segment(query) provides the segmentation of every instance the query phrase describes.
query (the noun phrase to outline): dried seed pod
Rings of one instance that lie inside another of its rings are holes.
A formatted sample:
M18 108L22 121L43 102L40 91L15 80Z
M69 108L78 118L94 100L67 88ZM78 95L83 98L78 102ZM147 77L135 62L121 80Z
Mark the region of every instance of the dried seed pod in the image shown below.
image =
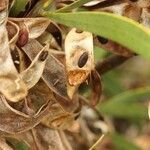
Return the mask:
M13 63L10 52L8 38L6 27L6 24L8 11L7 9L4 11L0 12L0 44L0 81L1 85L0 88L0 92L9 100L13 102L16 102L24 98L27 94L27 90L26 86L22 80L21 80L17 71ZM8 6L8 0L7 2L7 8ZM1 6L1 1L0 4Z
M27 28L25 29L27 30L29 34L29 38L34 39L34 38L38 38L43 32L44 34L44 32L50 23L50 20L45 18L9 18L9 20L17 24L18 24L21 29L23 28Z
M67 90L66 83L67 79L66 78L65 68L63 64L58 60L50 53L48 57L48 61L46 63L42 77L45 82L48 86L53 92L58 94L59 96L64 98L67 101L69 98L67 94ZM28 56L32 61L41 50L43 46L36 40L29 40L29 42L22 48L24 51Z
M74 27L68 34L65 40L65 44L66 62L66 67L68 79L68 83L73 86L77 86L86 80L86 79L91 71L94 67L94 63L93 48L93 37L91 33L87 32L82 32L78 33Z
M20 73L22 74L20 75L23 81L25 82L28 89L32 88L39 80L41 78L45 65L46 60L48 56L48 45L47 45L42 49L44 50L40 51L33 61L31 65L30 65L28 69Z

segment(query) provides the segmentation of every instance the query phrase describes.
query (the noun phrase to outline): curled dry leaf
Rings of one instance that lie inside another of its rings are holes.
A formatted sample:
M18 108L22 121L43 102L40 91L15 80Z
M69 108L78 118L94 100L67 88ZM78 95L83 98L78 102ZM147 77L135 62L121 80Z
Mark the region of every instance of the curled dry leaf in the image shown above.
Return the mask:
M51 90L46 85L43 81L40 81L37 85L32 88L29 93L28 98L32 100L33 102L30 101L31 104L32 102L32 105L30 104L32 106L34 102L34 109L38 110L38 112L43 108L42 106L45 105L46 101L48 100L52 101L54 100L55 102L51 105L50 105L49 109L49 113L42 119L41 123L51 128L56 129L66 129L73 124L74 120L74 114L72 113L70 113L63 109L63 108L59 103L55 101L55 99ZM40 106L42 102L43 103L42 105L41 108L39 108L39 104ZM43 88L44 87L46 88ZM40 94L41 93L43 94ZM42 100L44 101L41 101Z
M7 15L8 11L6 8L5 10L0 12L0 48L0 80L1 84L0 88L0 92L5 95L5 97L9 100L13 102L16 102L20 100L26 96L27 94L27 90L26 86L22 80L20 79L17 71L13 63L11 56L9 47L8 36L6 28ZM1 1L0 3L1 5Z
M6 97L1 96L0 99L1 110L0 111L1 116L0 119L0 130L6 133L15 134L26 131L33 128L35 126L40 123L43 118L47 115L49 111L49 102L40 113L33 115L35 116L30 116L26 114L15 109L9 105L5 98ZM53 103L53 101L50 102Z
M48 45L46 45L38 54L34 59L28 69L22 72L21 73L20 75L22 79L25 83L28 89L32 88L39 80L41 77L45 66L46 60L48 56Z
M54 106L53 104L53 109L51 109L51 110L47 116L42 120L42 123L47 126L54 129L66 130L67 129L71 126L73 125L74 121L74 115L63 110L59 104L57 102Z
M54 106L52 105L56 103L55 98L52 91L51 91L45 83L41 80L39 80L39 81L34 87L29 90L29 93L26 99L26 106L32 110L33 113L34 111L34 116L36 116L40 114L41 112L50 101L51 104L53 104L49 107ZM25 112L29 112L25 109L24 110Z

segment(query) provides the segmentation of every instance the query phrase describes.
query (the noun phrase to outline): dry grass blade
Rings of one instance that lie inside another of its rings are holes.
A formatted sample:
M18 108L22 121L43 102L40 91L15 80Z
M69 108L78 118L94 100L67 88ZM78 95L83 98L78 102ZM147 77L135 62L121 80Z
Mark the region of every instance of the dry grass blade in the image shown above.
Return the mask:
M150 103L149 101L148 108L148 114L150 120Z
M103 138L104 138L105 134L101 134L103 135L94 143L94 146L93 144L91 148L88 149L90 150L94 150L97 145L101 142L102 142Z

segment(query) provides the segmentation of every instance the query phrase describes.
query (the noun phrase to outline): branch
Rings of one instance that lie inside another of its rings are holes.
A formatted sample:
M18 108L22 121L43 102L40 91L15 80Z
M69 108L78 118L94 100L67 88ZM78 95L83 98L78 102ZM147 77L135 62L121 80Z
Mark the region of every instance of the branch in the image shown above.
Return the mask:
M100 75L101 75L117 67L122 64L126 61L130 59L132 57L126 57L115 55L113 55L107 58L102 61L97 62L96 67L96 69Z

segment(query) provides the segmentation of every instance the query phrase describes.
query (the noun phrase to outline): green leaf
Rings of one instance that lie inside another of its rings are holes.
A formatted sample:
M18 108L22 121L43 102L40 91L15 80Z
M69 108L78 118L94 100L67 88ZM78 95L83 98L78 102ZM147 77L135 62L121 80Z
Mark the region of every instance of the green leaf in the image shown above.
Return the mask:
M123 136L117 133L114 133L110 135L112 142L115 147L115 150L139 150L141 149L134 144L128 140Z
M111 116L117 118L119 118L132 119L130 120L134 119L134 121L138 119L140 119L144 120L148 119L148 115L146 107L142 106L139 104L123 104L120 103L116 104L101 104L103 105L99 107L99 111L104 114L108 114L106 115Z
M113 71L108 72L102 76L102 78L104 93L108 96L113 96L122 92L123 92L124 88L123 88L120 76L121 76L120 72L115 70L111 70ZM118 77L119 75L119 79Z
M150 96L150 87L145 87L147 88L141 88L134 90L130 90L126 92L124 92L116 96L115 96L109 100L108 100L105 102L101 103L98 109L101 113L106 114L113 117L120 118L133 119L135 120L140 119L144 120L148 119L148 114L147 107L142 104L141 104L137 101L142 100L148 100L145 98L149 98Z
M25 8L27 4L30 0L15 0L15 2L13 6L10 11L10 15L12 16L16 16L21 12L25 11Z
M108 52L103 49L99 47L96 47L95 45L94 50L94 58L95 62L96 62L101 59L105 57Z
M20 142L16 144L15 150L29 150L29 148L24 142Z
M99 35L117 42L139 54L146 58L150 58L150 30L147 28L132 20L128 18L109 13L101 12L84 12L64 13L55 13L43 12L43 16L46 16L55 21L59 23L64 24L68 26L74 27L94 33L94 34Z
M69 5L58 10L55 12L62 12L69 11L73 9L77 8L83 5L84 4L89 2L93 0L78 0L74 2Z
M133 89L129 90L117 95L118 96L115 96L108 101L110 101L117 103L121 102L122 103L128 103L126 104L131 103L135 102L134 103L139 101L140 100L145 100L146 98L150 98L150 87L140 87L142 88Z

